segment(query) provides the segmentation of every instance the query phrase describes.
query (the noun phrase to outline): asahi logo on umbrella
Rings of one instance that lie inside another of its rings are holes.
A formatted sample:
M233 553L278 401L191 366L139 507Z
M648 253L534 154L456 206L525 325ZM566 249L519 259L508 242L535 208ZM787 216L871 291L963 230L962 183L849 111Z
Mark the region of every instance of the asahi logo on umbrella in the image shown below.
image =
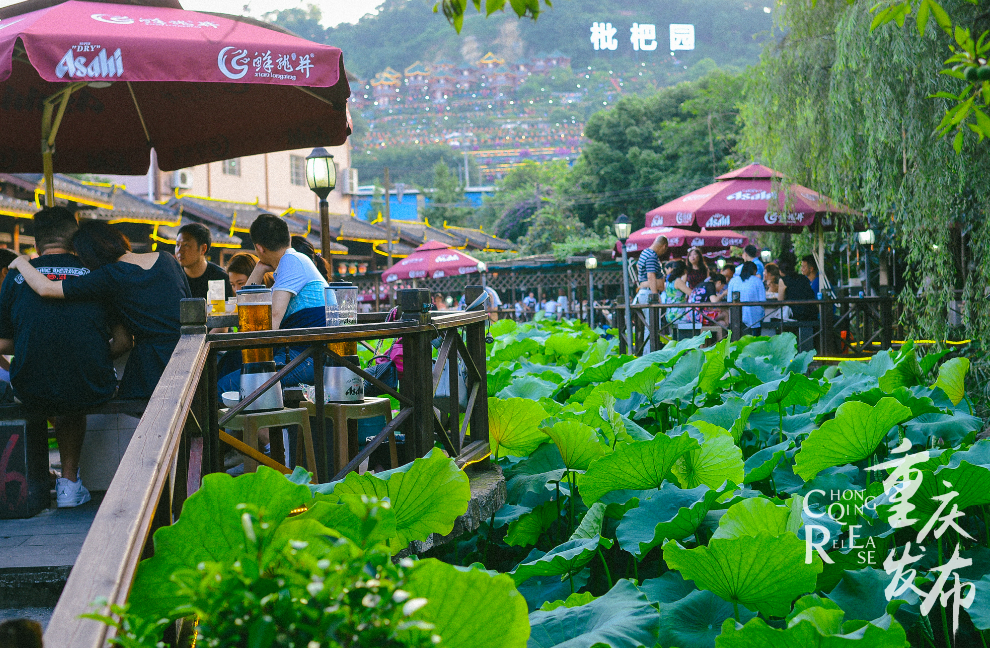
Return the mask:
M415 271L410 271L409 276L412 279L425 277L427 273L425 270L413 270Z
M691 223L692 219L692 213L678 212L676 215L676 220L677 224L687 224Z
M700 200L711 197L714 194L710 193L694 193L683 197L681 201L687 202Z
M436 257L435 262L442 263L454 261L457 261L461 258L455 254L446 254Z
M471 273L477 271L477 266L463 266L458 269L458 273L462 275Z
M56 67L56 75L60 78L70 77L93 78L99 78L120 77L123 72L123 66L121 50L117 48L112 55L108 54L107 49L85 42L68 50ZM76 50L90 52L97 49L101 51L88 62L86 57L76 55Z
M422 257L411 257L413 258L408 258L401 261L398 265L407 265L423 263L426 260Z
M713 214L706 222L704 227L709 228L726 227L730 225L730 215L724 214Z
M775 193L762 190L754 189L743 189L732 194L726 197L726 200L769 200L775 197Z
M724 246L728 246L732 245L737 246L741 246L743 242L743 238L737 238L723 237L721 240L721 244Z
M397 280L398 278L396 274L392 273L392 274L387 275L385 280L388 282L392 282Z
M705 242L705 238L694 238L693 240L692 238L690 245L695 246L704 246Z

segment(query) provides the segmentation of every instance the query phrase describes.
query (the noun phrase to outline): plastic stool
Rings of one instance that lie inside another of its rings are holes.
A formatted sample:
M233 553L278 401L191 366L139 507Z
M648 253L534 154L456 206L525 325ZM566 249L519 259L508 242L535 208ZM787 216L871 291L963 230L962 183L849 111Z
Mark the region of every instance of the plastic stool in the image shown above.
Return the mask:
M324 407L324 416L332 421L334 438L333 462L335 476L349 463L352 456L357 455L359 446L357 430L357 420L385 416L386 427L392 419L391 404L389 398L375 397L367 397L360 403L327 403ZM394 430L389 436L391 469L398 467L398 455ZM310 416L316 416L316 404L306 400L303 404Z
M305 449L307 467L313 474L313 482L318 484L318 478L315 457L315 453L309 418L309 411L305 408L294 408L271 411L242 413L234 417L223 425L225 430L242 430L245 444L252 448L257 448L258 442L258 429L282 428L291 425L297 426L298 434L302 435ZM244 472L253 472L257 470L258 462L250 457L245 455Z

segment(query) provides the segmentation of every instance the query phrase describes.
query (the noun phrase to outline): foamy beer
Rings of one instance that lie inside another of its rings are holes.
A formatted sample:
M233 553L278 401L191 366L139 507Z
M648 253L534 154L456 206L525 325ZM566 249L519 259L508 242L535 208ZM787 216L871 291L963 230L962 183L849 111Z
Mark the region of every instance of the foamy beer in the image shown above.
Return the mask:
M238 330L242 332L272 330L272 291L264 286L246 286L237 292ZM272 362L274 358L272 348L263 348L259 349L242 349L243 363L264 362Z

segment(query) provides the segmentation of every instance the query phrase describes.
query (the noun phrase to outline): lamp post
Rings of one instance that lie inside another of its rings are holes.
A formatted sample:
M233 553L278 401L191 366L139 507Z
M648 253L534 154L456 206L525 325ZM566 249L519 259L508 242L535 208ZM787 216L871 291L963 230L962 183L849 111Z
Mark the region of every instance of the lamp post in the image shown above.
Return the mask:
M616 235L620 242L622 258L622 270L624 297L624 306L626 329L627 347L635 352L632 336L632 327L629 288L628 265L628 260L625 242L631 234L631 224L629 218L625 214L621 214L614 223L614 228Z
M319 197L321 244L321 253L326 255L330 242L328 205L327 198L330 192L334 189L336 182L336 169L332 155L324 147L317 147L306 158L306 175L308 187Z
M767 249L763 249L760 255L761 259L764 263L769 263L772 259L772 252Z
M486 276L487 268L487 264L483 261L479 261L477 265L477 269L481 276L481 282L483 287L487 287L487 274Z
M592 271L598 266L597 258L594 256L588 256L585 261L585 266L588 271L588 287L589 319L589 326L594 329L594 321L595 317L594 306L594 297L593 278Z
M865 280L865 295L870 296L870 281L869 252L874 244L876 239L874 230L869 229L865 231L857 233L857 238L860 245L869 246L869 249L864 252L864 259L866 279Z

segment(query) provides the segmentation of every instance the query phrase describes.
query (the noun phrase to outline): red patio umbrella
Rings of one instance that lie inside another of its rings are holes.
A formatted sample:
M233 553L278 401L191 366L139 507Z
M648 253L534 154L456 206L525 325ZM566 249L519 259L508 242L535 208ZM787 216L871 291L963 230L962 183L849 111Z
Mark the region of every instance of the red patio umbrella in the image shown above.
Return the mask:
M679 248L698 247L705 251L712 251L724 249L734 246L743 247L749 243L748 237L732 231L710 231L702 229L699 233L671 227L647 227L634 232L626 241L626 252L631 253L640 251L648 247L661 235L667 237L669 249ZM621 252L617 242L616 249Z
M459 250L452 248L447 244L434 241L430 241L416 248L413 253L384 270L382 274L384 281L391 283L402 279L439 278L473 273L478 271L478 260Z
M647 212L646 223L649 228L665 226L688 228L762 230L801 229L818 221L823 229L834 229L833 213L853 214L857 212L836 203L808 188L793 183L787 187L786 195L773 186L773 179L782 177L779 173L762 165L751 164L718 177L716 182L696 190Z
M50 187L51 159L61 172L145 174L153 147L162 170L173 170L203 163L281 150L342 144L349 133L345 109L349 91L340 50L234 18L170 8L73 1L24 13L38 2L2 9L0 26L0 172L36 172L44 168Z

